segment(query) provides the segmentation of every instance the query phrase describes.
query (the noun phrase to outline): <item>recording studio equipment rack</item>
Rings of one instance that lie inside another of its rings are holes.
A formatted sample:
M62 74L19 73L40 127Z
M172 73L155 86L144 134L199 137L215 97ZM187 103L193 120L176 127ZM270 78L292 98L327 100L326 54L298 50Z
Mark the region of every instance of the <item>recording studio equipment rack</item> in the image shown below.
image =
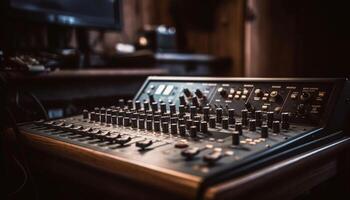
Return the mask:
M238 174L245 173L283 158L314 147L319 140L331 139L342 132L346 123L346 116L349 110L349 82L344 79L271 78L210 78L188 77L149 77L139 91L133 100L120 100L113 106L83 110L82 115L50 121L38 121L21 125L20 130L33 146L46 150L55 155L61 156L141 182L173 192L188 198L200 198L203 190L218 182L233 178Z

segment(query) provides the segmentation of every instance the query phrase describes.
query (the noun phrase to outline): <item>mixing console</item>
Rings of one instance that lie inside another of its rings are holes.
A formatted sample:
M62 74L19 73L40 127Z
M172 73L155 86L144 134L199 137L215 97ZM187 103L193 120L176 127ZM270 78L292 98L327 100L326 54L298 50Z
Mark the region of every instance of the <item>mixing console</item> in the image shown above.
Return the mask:
M346 81L339 79L266 79L220 78L165 77L149 77L133 100L125 101L121 99L115 105L84 110L82 115L50 121L40 121L23 125L20 129L26 133L64 142L87 149L91 149L112 157L137 171L139 169L147 177L148 172L152 176L158 172L167 176L166 181L174 182L173 187L178 187L177 192L196 194L203 184L229 178L233 176L235 172L244 167L255 166L259 160L265 159L292 149L306 143L342 130L342 126L345 122L344 113L349 109L349 105L345 103L346 95L344 95ZM126 174L120 169L118 173L137 180L141 178L136 175ZM181 188L188 190L184 192Z

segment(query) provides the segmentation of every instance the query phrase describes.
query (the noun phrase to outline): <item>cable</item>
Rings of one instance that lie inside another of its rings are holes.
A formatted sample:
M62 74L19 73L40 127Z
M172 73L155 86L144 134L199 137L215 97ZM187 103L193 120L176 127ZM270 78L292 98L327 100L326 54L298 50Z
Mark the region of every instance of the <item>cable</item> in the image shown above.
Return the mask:
M20 132L15 119L11 111L7 108L5 108L5 110L7 113L10 120L11 125L14 132L15 133L16 141L18 141L19 144L21 139L20 137L21 133L22 132ZM17 145L18 148L20 153L23 158L24 163L25 164L21 165L26 172L27 178L27 180L31 181L32 185L34 185L32 173L31 175L30 167L29 169L28 164L26 161L24 154L23 146L21 145ZM34 194L35 198L36 200L37 198L36 191L34 190L32 190ZM21 190L16 190L15 193L15 194L19 192ZM22 189L24 186L21 188L19 189ZM17 161L19 161L18 159Z
M46 120L50 119L49 118L47 114L47 112L43 105L40 101L35 95L30 92L26 91L24 91L22 92L32 98L39 107L45 119Z
M11 155L12 158L16 163L19 167L23 173L24 177L23 183L13 192L9 194L8 195L9 198L13 197L15 195L21 191L24 187L28 181L28 175L26 170L22 163L13 155Z

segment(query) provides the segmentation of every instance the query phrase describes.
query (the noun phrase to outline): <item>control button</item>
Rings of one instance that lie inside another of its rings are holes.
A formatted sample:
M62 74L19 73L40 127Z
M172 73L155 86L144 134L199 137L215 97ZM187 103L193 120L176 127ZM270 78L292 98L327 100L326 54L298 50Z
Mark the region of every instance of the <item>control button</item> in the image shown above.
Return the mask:
M262 90L258 88L256 90L255 88L254 94L255 92L255 96L259 97L263 97L264 94Z
M212 165L214 164L223 157L223 155L221 151L222 150L214 150L208 154L203 156L203 161L205 161L208 165Z
M123 116L118 116L117 119L118 126L122 126L123 124Z
M118 106L123 109L125 105L125 103L124 99L119 99L118 102Z
M174 87L173 85L168 85L165 90L164 89L163 95L167 96L170 95Z
M306 102L310 100L311 98L311 94L308 92L302 92L301 96L300 94L300 99L302 102Z
M239 139L240 133L238 131L234 131L232 135L232 145L239 145L240 143L240 137Z
M236 100L240 99L240 95L236 94L235 96L234 94L234 97Z
M273 133L279 133L280 131L280 121L273 121L272 127Z
M153 144L153 141L151 140L142 140L144 141L139 141L135 143L136 147L138 147L143 150L149 147Z
M184 149L181 153L181 155L185 157L187 159L191 159L198 154L199 154L200 150L198 147L192 147L190 148Z
M179 105L179 116L181 117L185 115L185 106L183 105Z
M193 120L193 125L196 126L197 132L201 131L200 130L200 121L196 121L198 120L194 121Z
M219 89L217 90L220 95L225 98L226 98L228 94L226 90L222 87L219 87L221 88L217 88Z
M278 91L274 90L275 91L271 91L270 96L270 102L281 103L282 101L282 97L279 93Z
M235 93L235 89L234 88L230 88L230 89L229 93L232 94L234 94Z
M249 92L249 90L245 88L243 90L243 95L247 95Z
M163 114L167 112L166 105L166 103L161 103L160 106L160 113Z
M266 125L262 125L261 128L261 138L268 138L268 126Z
M188 129L189 130L193 123L193 122L191 119L187 119L186 122L186 129Z

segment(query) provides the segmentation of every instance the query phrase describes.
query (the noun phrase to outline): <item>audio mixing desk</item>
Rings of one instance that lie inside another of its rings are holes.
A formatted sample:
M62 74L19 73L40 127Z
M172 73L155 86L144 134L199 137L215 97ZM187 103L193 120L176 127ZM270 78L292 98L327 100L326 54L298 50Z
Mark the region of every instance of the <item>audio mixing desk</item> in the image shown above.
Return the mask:
M101 170L107 171L135 181L178 194L186 198L200 198L205 190L211 186L234 178L245 173L253 171L278 161L323 145L328 142L344 136L343 131L349 109L349 84L347 80L341 79L272 78L267 79L253 78L209 78L187 77L149 77L140 89L133 100L118 100L115 105L84 110L81 115L67 118L48 121L38 121L21 125L20 130L31 145L55 155L61 156Z

